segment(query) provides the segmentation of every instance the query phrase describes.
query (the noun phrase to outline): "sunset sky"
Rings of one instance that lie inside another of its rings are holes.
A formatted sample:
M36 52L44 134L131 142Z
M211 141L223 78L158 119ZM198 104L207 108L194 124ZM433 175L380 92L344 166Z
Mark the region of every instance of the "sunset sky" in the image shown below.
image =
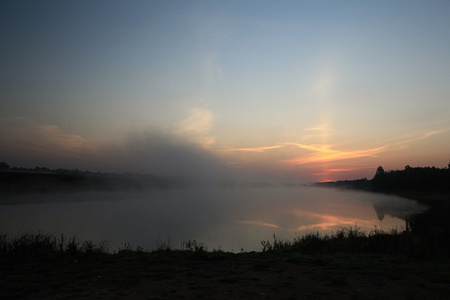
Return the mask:
M142 172L166 175L211 175L229 171L283 178L301 182L347 179L372 178L378 165L388 169L403 169L405 165L447 167L450 157L450 1L102 1L27 1L1 1L0 8L0 159L12 166L89 169L93 171Z

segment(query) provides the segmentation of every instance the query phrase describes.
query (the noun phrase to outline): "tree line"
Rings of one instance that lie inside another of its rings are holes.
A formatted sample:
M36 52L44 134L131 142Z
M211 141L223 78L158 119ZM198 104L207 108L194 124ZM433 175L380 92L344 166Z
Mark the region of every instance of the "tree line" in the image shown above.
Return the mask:
M166 176L158 176L150 174L141 174L123 173L123 174L83 171L76 169L57 169L53 170L45 167L26 168L18 167L10 167L6 162L0 162L0 195L5 193L9 194L14 193L32 193L39 192L43 193L76 191L87 190L130 190L163 189L187 186L188 182L185 178Z
M376 171L375 175L372 180L374 190L416 190L420 191L422 190L426 191L430 190L439 191L443 191L450 190L450 163L448 168L424 167L412 167L408 165L402 170L395 170L385 171L382 166L379 166Z

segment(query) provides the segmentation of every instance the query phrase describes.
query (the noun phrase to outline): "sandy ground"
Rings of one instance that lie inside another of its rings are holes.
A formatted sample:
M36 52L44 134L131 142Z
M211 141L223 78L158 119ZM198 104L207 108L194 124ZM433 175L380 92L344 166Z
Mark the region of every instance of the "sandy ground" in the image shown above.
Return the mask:
M220 254L177 253L163 254L130 253L126 255L91 257L73 259L59 259L45 263L1 261L1 299L196 299L200 298L207 299L445 299L450 297L450 263L431 263L400 261L379 257L345 256L331 259L320 257L269 255L264 253Z

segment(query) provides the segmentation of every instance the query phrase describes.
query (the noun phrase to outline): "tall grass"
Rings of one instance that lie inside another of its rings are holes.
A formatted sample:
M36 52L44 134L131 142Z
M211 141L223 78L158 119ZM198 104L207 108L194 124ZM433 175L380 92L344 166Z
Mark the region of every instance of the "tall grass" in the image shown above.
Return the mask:
M430 237L421 233L410 231L401 231L395 228L388 231L375 228L369 232L364 231L359 227L355 226L353 227L344 227L337 231L330 234L322 234L318 232L310 233L297 237L292 240L283 240L273 234L273 240L266 240L261 242L263 252L294 252L304 254L325 254L348 253L366 253L396 255L402 255L413 258L428 258L436 256L449 256L448 243L440 239L430 239Z
M272 240L265 240L261 242L263 252L283 253L295 253L311 255L322 254L353 253L370 253L375 254L398 255L414 258L450 257L450 242L446 233L430 231L409 230L401 231L396 228L387 231L382 229L375 228L368 232L364 231L358 226L344 227L335 232L329 233L312 232L296 237L292 240L282 240L274 234ZM95 254L109 254L108 244L105 240L98 243L89 240L81 241L76 237L68 237L64 235L57 236L43 233L26 233L16 237L11 237L5 234L0 234L0 258L11 258L44 260L59 257L75 256ZM159 242L158 247L150 252L167 253L176 251L189 252L197 254L204 254L208 252L208 248L204 243L193 240L181 243L181 249L172 249L169 240L165 242ZM138 247L134 251L129 244L125 244L125 248L117 253L124 253L145 252L142 247ZM212 252L224 252L220 250L212 250ZM411 224L413 229L418 224Z
M192 252L206 252L208 251L207 247L203 242L199 242L195 240L189 240L186 242L182 242L181 250Z
M0 234L0 256L5 257L18 257L43 259L53 257L59 254L67 254L74 255L81 254L104 253L108 253L109 251L107 241L102 241L98 244L95 244L92 240L80 241L75 237L68 238L68 237L64 235L56 236L51 234L39 233L26 233L19 236L11 237L5 234Z

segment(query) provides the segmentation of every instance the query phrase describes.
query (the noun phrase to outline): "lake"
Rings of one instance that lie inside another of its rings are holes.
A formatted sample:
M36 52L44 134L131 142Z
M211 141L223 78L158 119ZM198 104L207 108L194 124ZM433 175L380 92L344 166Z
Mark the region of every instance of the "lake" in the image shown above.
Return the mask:
M146 250L153 250L161 243L169 242L172 248L180 248L183 241L194 240L205 243L209 250L220 249L226 251L262 251L261 240L272 240L274 234L283 239L292 240L297 236L310 232L333 232L343 227L358 226L364 230L397 228L402 231L405 227L404 218L410 214L424 211L424 207L413 201L395 196L354 191L302 186L269 186L265 187L200 188L190 188L133 192L82 192L67 194L46 194L9 197L2 200L0 207L0 232L13 236L30 232L38 232L76 236L81 240L108 241L110 251L116 251L124 248L127 242L134 250L138 245Z

